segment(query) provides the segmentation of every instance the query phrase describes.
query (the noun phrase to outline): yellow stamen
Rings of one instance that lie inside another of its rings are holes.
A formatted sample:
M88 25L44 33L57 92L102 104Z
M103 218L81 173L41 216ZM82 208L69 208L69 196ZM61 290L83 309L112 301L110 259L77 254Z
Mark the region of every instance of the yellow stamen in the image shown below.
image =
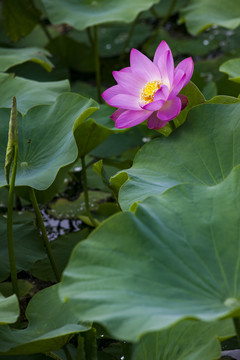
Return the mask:
M154 80L156 81L151 81L146 84L142 89L141 91L140 98L141 103L146 104L147 104L153 101L156 91L160 89L161 85L160 81L158 80Z

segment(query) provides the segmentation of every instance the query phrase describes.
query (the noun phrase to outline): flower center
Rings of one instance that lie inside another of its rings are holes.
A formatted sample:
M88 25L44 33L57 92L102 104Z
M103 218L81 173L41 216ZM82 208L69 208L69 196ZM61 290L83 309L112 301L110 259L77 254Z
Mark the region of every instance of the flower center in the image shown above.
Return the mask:
M161 84L159 80L154 80L156 81L151 81L146 84L142 89L141 91L140 98L141 103L147 104L151 102L153 102L154 96L157 90L159 90L161 86Z

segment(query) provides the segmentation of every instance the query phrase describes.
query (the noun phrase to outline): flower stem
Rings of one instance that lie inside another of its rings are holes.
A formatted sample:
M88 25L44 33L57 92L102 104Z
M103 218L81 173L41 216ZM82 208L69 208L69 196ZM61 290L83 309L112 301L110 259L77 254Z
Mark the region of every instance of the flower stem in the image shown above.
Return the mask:
M43 354L45 355L45 356L55 360L64 360L62 358L52 352L48 352Z
M120 56L119 62L121 63L123 60L125 56L126 48L128 47L129 43L134 31L135 27L137 24L139 18L139 14L132 23L130 29L128 33L128 35L124 43L121 55Z
M233 317L233 321L237 337L239 346L240 346L240 318L238 317Z
M11 276L13 292L17 295L18 299L19 297L19 293L17 279L17 275L15 257L14 251L13 232L13 204L14 190L16 174L17 167L18 151L18 144L15 144L14 149L14 154L13 165L10 183L9 189L8 204L7 225L8 250Z
M65 352L66 358L68 360L72 360L72 357L66 345L64 345L63 348L64 354Z
M98 100L101 104L102 103L101 90L101 83L100 64L99 52L98 43L98 28L96 24L94 27L94 36L93 43L94 53L95 67L96 77L96 81L98 96Z
M153 16L157 19L159 19L159 15L158 14L154 8L153 5L150 9L151 12Z
M169 19L173 12L176 4L177 0L172 0L170 7L167 13L163 18L160 24L161 26L159 27L163 27L166 23L168 19Z
M94 46L94 43L93 38L91 32L91 28L88 27L86 30L88 38L90 42L92 47Z
M39 23L46 36L47 37L49 42L51 42L53 39L49 31L48 30L48 29L44 21L42 20L41 19Z
M171 16L176 4L177 0L172 0L170 7L167 13L162 19L162 20L158 25L155 30L152 36L148 39L143 47L144 49L145 52L149 46L158 34L159 30L165 25L167 21L170 17Z
M57 267L52 251L51 247L44 224L41 212L40 211L37 201L34 189L32 188L30 188L30 195L33 207L34 207L35 214L37 219L37 222L42 234L42 238L43 238L45 244L48 257L52 267L52 269L55 275L57 282L60 282L60 274Z
M93 217L90 210L89 203L88 191L87 184L87 180L86 167L84 155L82 158L81 156L82 168L82 174L83 186L84 194L85 204L86 212L92 224L92 226L96 227L97 226L96 222Z

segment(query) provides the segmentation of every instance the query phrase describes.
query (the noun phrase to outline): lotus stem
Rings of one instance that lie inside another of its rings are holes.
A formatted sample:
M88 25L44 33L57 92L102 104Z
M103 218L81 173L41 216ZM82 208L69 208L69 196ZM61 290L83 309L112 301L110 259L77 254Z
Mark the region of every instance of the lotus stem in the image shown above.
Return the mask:
M120 64L123 60L125 55L125 52L129 44L131 38L133 34L135 27L137 24L139 18L139 14L132 23L130 29L128 33L128 35L124 43L121 55L120 56Z
M172 0L170 7L167 13L162 19L162 20L156 28L153 34L146 42L144 46L144 51L146 51L149 46L155 38L157 35L160 29L165 25L167 21L170 17L171 16L176 4L177 0Z
M62 358L52 352L46 352L48 353L44 353L44 355L52 359L57 360L64 360Z
M164 26L172 14L174 10L177 0L172 0L170 7L166 15L165 16L162 20L160 24L160 28Z
M157 19L159 19L159 15L158 14L154 8L155 7L151 7L150 10L153 16Z
M86 30L88 37L88 38L90 42L92 47L94 46L94 42L91 31L91 28L88 27Z
M92 226L96 227L97 226L96 222L93 217L90 210L89 203L88 191L87 182L86 166L85 161L85 156L81 157L82 167L82 176L83 186L84 194L85 204L86 212L92 224Z
M39 23L41 27L49 41L50 43L53 39L49 31L48 30L48 29L44 21L42 20L41 19Z
M233 317L233 321L237 337L239 346L240 346L240 318L238 317Z
M65 352L66 358L68 360L72 360L72 357L66 345L64 345L63 348L64 354Z
M13 165L9 189L8 203L7 224L8 249L10 268L12 284L13 291L19 299L19 293L17 279L17 274L15 258L14 250L13 231L13 205L14 191L16 175L17 168L18 150L18 144L15 144L14 149L14 154Z
M58 282L60 282L60 274L55 261L54 256L53 256L51 247L46 230L43 220L41 212L39 208L34 189L30 187L30 195L33 207L34 207L35 214L37 219L37 223L41 231L42 237L43 238L47 253L50 262L57 281Z
M94 37L93 41L94 49L95 70L96 74L96 81L98 97L98 101L101 103L102 103L101 90L101 83L100 64L99 52L98 41L98 27L96 26L94 26Z

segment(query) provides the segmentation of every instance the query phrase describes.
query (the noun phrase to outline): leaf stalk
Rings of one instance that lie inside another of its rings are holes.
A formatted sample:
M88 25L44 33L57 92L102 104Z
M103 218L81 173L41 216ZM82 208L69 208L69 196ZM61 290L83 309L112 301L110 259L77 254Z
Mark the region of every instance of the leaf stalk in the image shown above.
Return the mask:
M92 215L90 210L89 203L88 189L87 184L87 176L86 171L85 156L81 157L82 167L82 173L83 189L84 191L85 207L87 215L89 218L92 224L92 226L97 227L97 224Z
M37 223L41 231L42 237L43 238L47 253L50 262L57 281L58 282L60 282L60 274L58 269L54 258L49 240L40 209L39 208L34 189L30 187L30 195L32 203L35 213L37 221Z
M98 37L98 26L94 26L93 28L94 30L93 47L94 53L95 67L96 77L96 81L98 97L98 101L101 103L102 103L101 90L101 83L100 64L99 52Z

